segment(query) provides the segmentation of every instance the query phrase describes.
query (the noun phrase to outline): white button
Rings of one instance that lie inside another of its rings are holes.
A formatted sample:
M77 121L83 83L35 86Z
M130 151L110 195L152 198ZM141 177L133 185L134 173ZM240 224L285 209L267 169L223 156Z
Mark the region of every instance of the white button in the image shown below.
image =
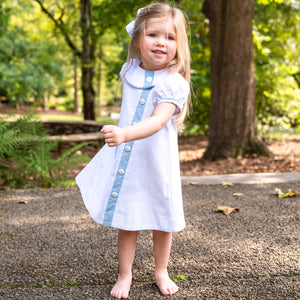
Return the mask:
M139 102L142 106L143 105L145 104L145 99L141 98Z
M117 198L118 197L118 193L116 192L112 192L111 196L114 198Z
M121 175L124 175L125 171L123 169L119 169L118 173Z
M150 76L146 78L146 80L148 83L152 82L152 76L151 78Z
M129 146L125 146L125 150L126 152L130 152L131 151L131 147Z

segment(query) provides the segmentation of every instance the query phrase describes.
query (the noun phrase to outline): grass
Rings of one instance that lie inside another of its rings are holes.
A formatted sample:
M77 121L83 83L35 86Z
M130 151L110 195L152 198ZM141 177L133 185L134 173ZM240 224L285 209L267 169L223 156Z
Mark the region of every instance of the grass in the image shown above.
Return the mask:
M38 119L43 121L47 120L56 121L76 121L80 122L85 120L84 119L82 116L66 115L48 115L38 114ZM99 122L111 124L115 124L114 125L118 124L118 122L119 121L108 118L96 118L96 121ZM12 119L16 119L15 118L20 115L13 114L7 115L9 114L2 114L2 118L3 117L9 116L11 120Z
M38 115L39 119L42 120L61 121L84 121L84 118L80 116L64 115ZM99 122L107 123L112 124L117 124L118 122L118 121L108 118L96 118L96 121Z
M262 134L261 135L266 142L275 141L283 142L288 141L294 141L292 140L299 141L300 139L300 132L299 130L295 131L281 131L275 130L271 131L271 130L267 132Z
M54 288L56 287L65 288L69 287L78 288L78 283L75 277L72 277L71 280L59 281L61 280L48 279L44 282L40 283L35 282L15 283L7 283L9 282L0 283L0 288L3 289L8 289L10 290L23 288L21 289L29 289L44 288L42 289L49 288Z
M41 120L50 120L67 121L82 121L84 120L83 117L79 116L65 115L38 115L38 118Z
M300 136L300 129L299 127L294 129L292 128L287 129L275 128L276 127L263 131L259 132L263 137L267 137L270 139L281 139L282 137L286 137L290 136L292 137L296 137Z

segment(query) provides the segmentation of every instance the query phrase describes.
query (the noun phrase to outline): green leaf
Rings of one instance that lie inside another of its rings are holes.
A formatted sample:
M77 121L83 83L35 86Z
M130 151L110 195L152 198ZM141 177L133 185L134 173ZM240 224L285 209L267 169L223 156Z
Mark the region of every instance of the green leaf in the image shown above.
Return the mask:
M187 279L186 275L182 274L178 275L176 275L171 279L175 282L176 282L180 280L185 281L187 281Z
M262 277L268 277L269 276L267 272L266 272L262 274Z

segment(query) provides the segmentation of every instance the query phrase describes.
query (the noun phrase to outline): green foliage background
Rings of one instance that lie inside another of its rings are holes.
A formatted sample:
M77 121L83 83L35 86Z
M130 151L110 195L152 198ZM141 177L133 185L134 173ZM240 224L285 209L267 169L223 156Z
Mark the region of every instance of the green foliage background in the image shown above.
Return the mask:
M256 13L253 30L254 36L255 46L256 82L257 86L256 93L256 104L258 118L262 126L295 127L300 125L300 86L296 79L296 75L300 72L300 47L300 1L288 0L284 1L280 0L257 0L255 3Z
M15 103L24 103L30 101L40 105L43 98L56 99L62 96L66 107L72 108L73 92L73 73L74 59L61 34L47 16L41 12L35 1L27 0L12 1L2 0L0 7L0 97L4 97ZM299 49L300 41L300 0L254 0L256 12L253 22L253 31L255 46L256 86L256 100L257 116L260 128L264 129L274 126L287 128L300 126L300 102L299 77L300 71ZM92 21L98 41L97 46L97 56L94 62L96 68L101 65L101 89L100 100L112 103L121 95L118 89L118 74L126 57L129 38L124 27L135 17L137 9L155 1L111 0L92 0ZM192 58L192 73L193 105L187 125L187 129L205 132L209 130L210 101L209 38L208 22L201 11L203 0L172 1L178 3L189 19L190 42ZM66 30L70 33L74 43L80 46L79 9L79 1L57 0L45 0L44 3L53 15L62 21Z

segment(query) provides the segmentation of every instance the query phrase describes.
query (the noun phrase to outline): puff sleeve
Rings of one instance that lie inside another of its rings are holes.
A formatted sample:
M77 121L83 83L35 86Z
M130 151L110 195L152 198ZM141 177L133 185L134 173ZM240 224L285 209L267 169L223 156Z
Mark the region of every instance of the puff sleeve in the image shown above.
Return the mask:
M189 84L179 73L175 73L165 79L161 81L156 84L153 90L153 103L154 107L160 103L166 102L175 104L177 108L174 115L180 114L182 110L184 103L187 101L190 90Z

